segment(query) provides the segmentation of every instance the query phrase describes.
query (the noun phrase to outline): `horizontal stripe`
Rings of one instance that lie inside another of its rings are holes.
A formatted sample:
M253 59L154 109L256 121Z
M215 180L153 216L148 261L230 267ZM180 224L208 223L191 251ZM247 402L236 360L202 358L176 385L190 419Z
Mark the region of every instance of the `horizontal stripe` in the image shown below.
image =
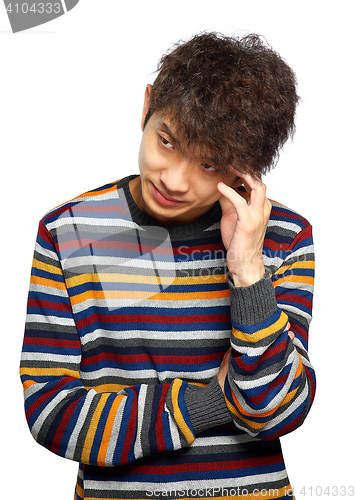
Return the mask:
M253 488L275 488L279 498L288 498L286 491L289 485L278 438L301 424L308 413L315 389L315 374L308 355L308 329L312 309L314 266L312 237L309 223L300 215L277 203L273 204L263 249L263 261L270 274L276 301L264 296L257 283L254 300L238 307L249 307L249 324L240 324L237 318L238 310L229 289L225 256L219 226L221 211L218 204L205 216L191 224L166 227L150 226L146 217L132 204L124 181L98 188L57 207L41 220L36 244L28 303L26 328L21 363L21 375L24 386L26 414L31 431L38 442L60 456L80 462L76 499L147 499L147 487L158 487L160 491L207 488L247 487L251 499ZM234 349L224 394L212 392L210 382L217 373L224 355L231 344ZM216 407L220 417L228 407L226 425L216 425ZM288 321L296 338L292 341L285 330Z

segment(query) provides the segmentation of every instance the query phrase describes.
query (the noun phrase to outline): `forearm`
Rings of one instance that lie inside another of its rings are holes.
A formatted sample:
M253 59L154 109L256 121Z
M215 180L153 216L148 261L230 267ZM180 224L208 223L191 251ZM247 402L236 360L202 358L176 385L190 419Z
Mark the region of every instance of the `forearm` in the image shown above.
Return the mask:
M278 306L273 285L269 277L266 273L264 278L249 287L235 287L230 279L231 298L232 330L231 342L232 348L228 374L224 388L227 405L237 426L254 436L270 439L290 431L302 422L309 409L313 395L313 372L307 359L299 354L286 329L289 319L286 313Z
M55 453L68 459L96 466L118 466L130 463L142 457L165 451L171 451L185 447L192 443L197 433L232 420L226 408L223 394L219 386L214 384L206 388L193 386L176 378L171 384L141 385L127 388L119 393L98 393L92 389L86 390L79 380L68 377L56 377L43 384L31 382L25 391L25 404L27 420L32 434L38 443ZM24 380L26 369L22 367L22 376Z
M171 383L139 383L135 385L132 378L124 389L124 380L120 380L122 391L112 392L106 386L105 391L97 391L80 378L87 358L83 357L81 340L74 317L72 306L59 260L51 236L44 227L40 226L31 278L25 336L21 360L21 376L24 388L26 415L33 436L42 445L60 455L73 460L93 465L108 466L122 465L154 453L178 449L188 445L195 439L195 434L208 426L213 427L231 419L225 407L223 392L213 384L206 387L198 387L176 377ZM225 417L221 420L221 413L214 410L223 406L226 412Z

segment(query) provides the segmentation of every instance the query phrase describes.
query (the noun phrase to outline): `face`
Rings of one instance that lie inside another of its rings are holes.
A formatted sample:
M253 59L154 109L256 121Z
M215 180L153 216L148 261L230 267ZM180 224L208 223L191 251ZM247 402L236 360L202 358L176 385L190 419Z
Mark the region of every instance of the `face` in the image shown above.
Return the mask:
M144 129L139 154L139 161L140 177L136 178L130 182L130 189L135 201L142 211L151 217L165 224L181 224L191 222L198 218L209 210L222 195L217 188L217 184L222 181L231 186L237 175L222 176L215 166L208 163L204 160L189 160L180 149L179 143L174 134L174 125L167 119L154 112L148 121ZM146 92L143 122L149 107L149 88Z

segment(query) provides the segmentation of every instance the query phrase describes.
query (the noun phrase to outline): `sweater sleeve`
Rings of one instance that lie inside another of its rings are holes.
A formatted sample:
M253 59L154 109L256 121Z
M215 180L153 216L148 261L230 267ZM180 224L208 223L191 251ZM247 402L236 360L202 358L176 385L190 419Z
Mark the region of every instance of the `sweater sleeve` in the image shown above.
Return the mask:
M314 270L314 257L311 227L308 225L295 236L288 249L279 260L279 266L271 273L267 272L261 280L249 287L236 288L230 280L232 332L231 337L232 352L224 389L226 402L236 426L253 436L263 439L274 439L293 430L302 424L311 406L315 392L315 375L308 356L308 332L311 316ZM287 323L295 336L293 340L288 336Z
M163 451L179 449L190 444L195 438L191 417L200 430L232 421L226 407L223 394L215 379L204 389L205 399L211 403L204 411L205 424L196 414L199 401L192 405L190 417L185 400L186 391L194 393L195 386L177 378L170 384L141 384L128 387L116 393L109 392L99 393L83 385L80 375L82 345L73 315L72 308L61 266L51 235L44 226L40 224L33 263L28 303L27 317L20 369L24 391L26 416L30 430L36 441L56 454L86 464L104 466L115 466L130 463L141 457ZM207 419L207 411L211 410Z

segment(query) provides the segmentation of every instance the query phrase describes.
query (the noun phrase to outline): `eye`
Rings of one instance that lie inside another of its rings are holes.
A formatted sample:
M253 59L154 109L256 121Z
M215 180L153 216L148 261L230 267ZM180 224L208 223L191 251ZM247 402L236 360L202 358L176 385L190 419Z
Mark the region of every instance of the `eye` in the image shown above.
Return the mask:
M160 139L164 146L168 147L169 148L174 149L174 147L171 142L166 139L162 136L160 136Z
M218 170L214 167L210 165L206 164L202 164L202 167L205 168L203 169L207 171L214 172Z

